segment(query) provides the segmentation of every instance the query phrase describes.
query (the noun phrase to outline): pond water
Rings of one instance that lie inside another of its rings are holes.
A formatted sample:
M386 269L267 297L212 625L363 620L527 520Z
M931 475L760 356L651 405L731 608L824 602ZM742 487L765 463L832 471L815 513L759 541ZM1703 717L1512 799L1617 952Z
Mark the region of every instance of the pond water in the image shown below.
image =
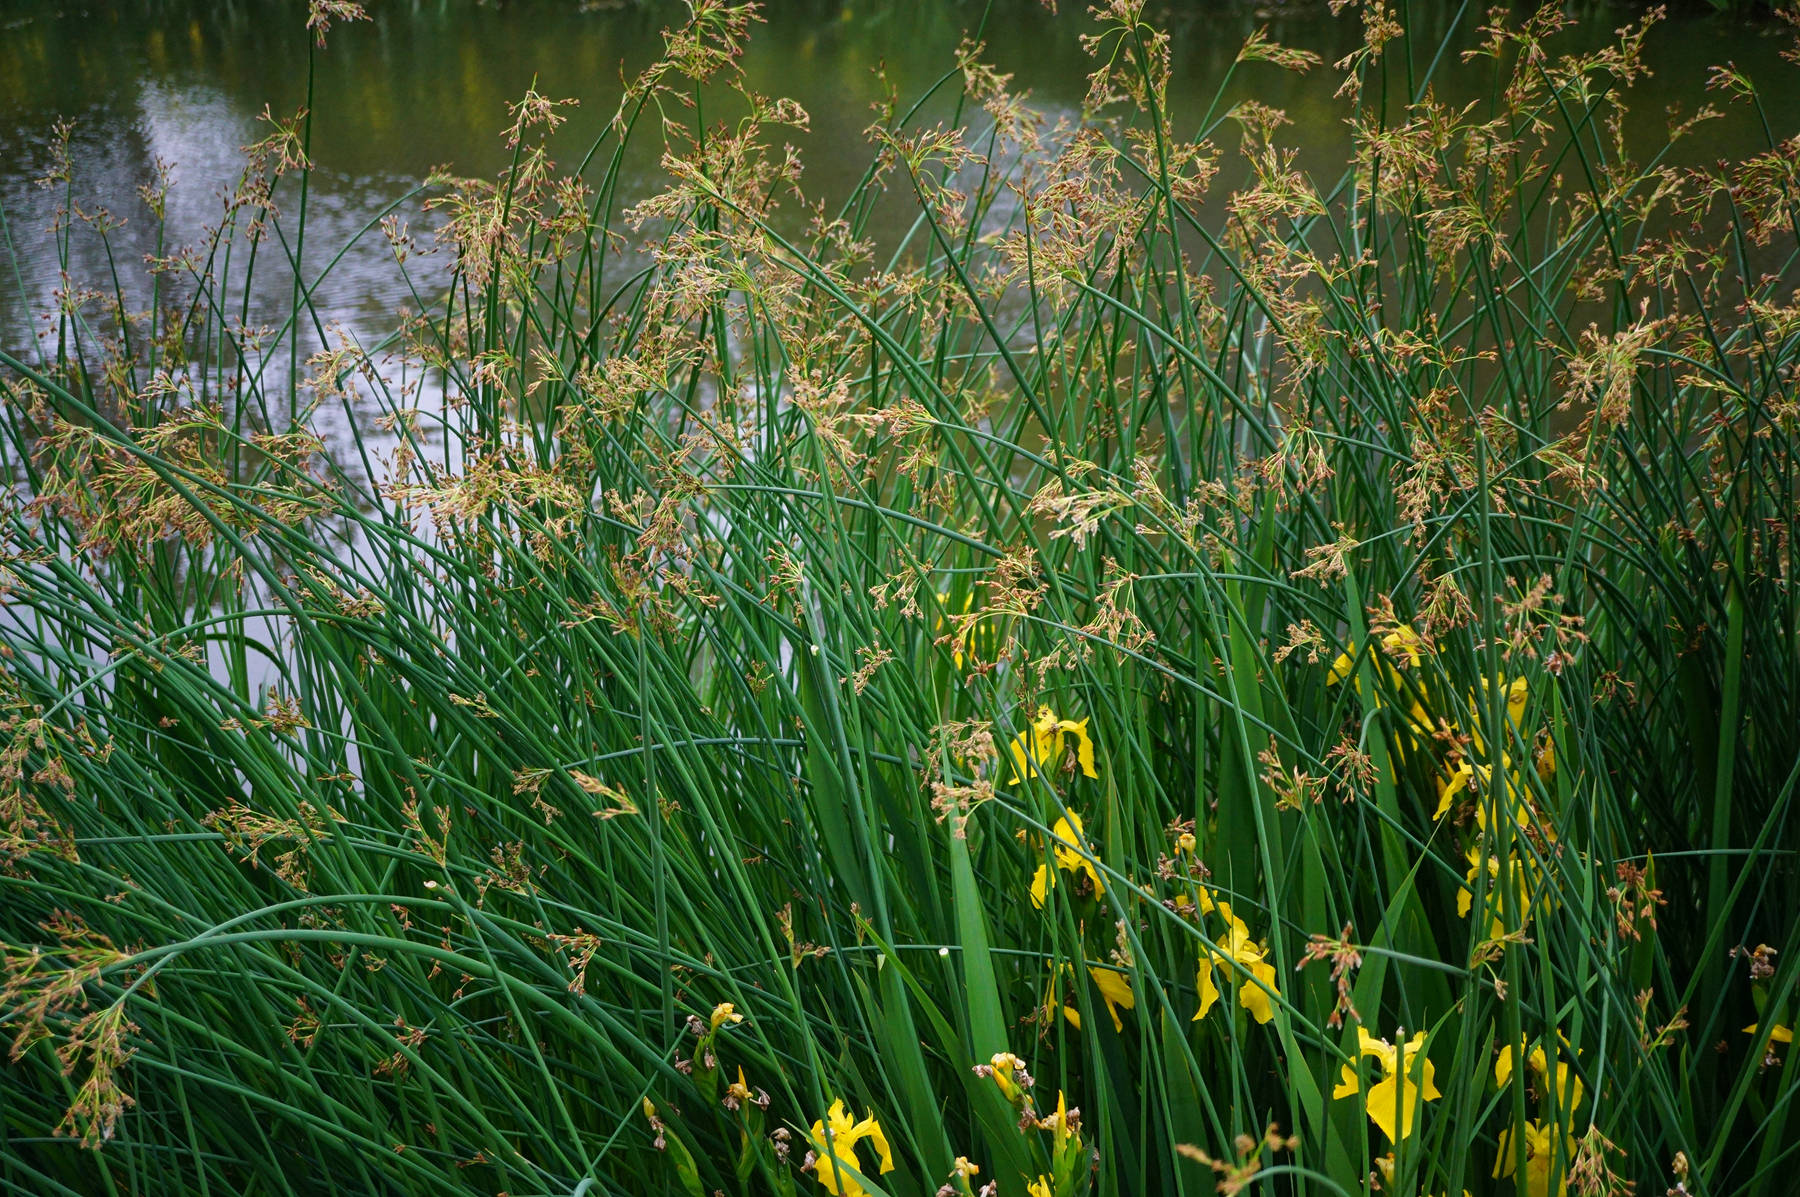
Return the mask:
M296 0L10 0L0 8L0 193L12 254L0 246L0 338L15 352L29 346L34 315L51 301L64 265L48 229L66 198L126 220L112 235L112 258L91 231L77 230L67 250L76 280L102 282L115 261L124 274L156 247L156 231L137 193L161 159L173 167L168 240L191 242L213 221L240 169L240 147L265 133L260 112L291 113L306 102L310 39ZM681 3L556 0L371 0L372 23L338 27L315 65L313 160L304 268L312 274L436 167L490 178L506 164L506 104L534 84L542 94L580 100L556 146L565 163L579 158L616 107L622 74L637 71L661 48L659 29L683 17ZM949 69L961 38L978 32L990 58L1049 113L1075 112L1091 65L1076 37L1093 26L1073 0L1055 18L1032 0L774 0L743 64L752 88L797 99L811 115L811 131L794 137L805 155L808 191L828 197L848 191L871 155L863 133L880 92L879 65L905 100L926 92ZM1648 46L1655 77L1638 89L1640 132L1652 136L1672 104L1689 111L1715 96L1704 91L1709 67L1731 60L1761 83L1778 136L1800 129L1800 85L1778 56L1785 34L1691 12L1659 25ZM1354 9L1334 19L1322 3L1264 9L1236 4L1182 3L1153 14L1174 34L1176 127L1193 129L1208 111L1244 37L1262 25L1278 40L1336 60L1361 42ZM1323 184L1341 173L1347 138L1334 70L1294 75L1260 63L1237 71L1218 111L1245 97L1283 108L1294 123L1281 134ZM372 332L409 298L382 237L368 234L334 266L319 298L328 315ZM1462 66L1454 52L1473 43L1483 6L1428 2L1401 6L1422 47L1446 39L1437 85L1443 98L1476 98L1494 84L1489 65ZM1753 151L1764 134L1742 106L1693 145L1707 156ZM71 192L40 188L59 118L73 122ZM1573 40L1597 43L1639 10L1593 5ZM292 294L283 279L264 277L260 299L275 313ZM656 161L647 140L630 175L647 190ZM1408 86L1396 61L1392 85Z

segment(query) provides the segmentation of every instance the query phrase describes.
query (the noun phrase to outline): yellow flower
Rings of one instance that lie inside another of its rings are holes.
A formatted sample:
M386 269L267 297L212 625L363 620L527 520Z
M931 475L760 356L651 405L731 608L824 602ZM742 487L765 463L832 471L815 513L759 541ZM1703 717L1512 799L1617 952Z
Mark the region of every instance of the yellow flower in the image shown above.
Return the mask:
M876 1119L870 1114L858 1123L839 1098L833 1104L825 1120L815 1121L808 1136L816 1156L814 1167L816 1177L825 1189L837 1197L865 1197L867 1191L845 1169L860 1172L854 1148L867 1138L877 1154L879 1174L885 1174L895 1170L890 1147Z
M1490 921L1488 938L1498 940L1509 932L1505 899L1501 891L1501 864L1497 857L1477 847L1471 847L1465 854L1470 866L1457 898L1458 917L1467 918L1471 912L1478 873L1485 867L1488 878L1485 909ZM1532 876L1533 868L1514 853L1509 858L1507 873L1512 886L1518 925L1521 930L1530 917L1534 886Z
M1424 745L1434 736L1437 730L1430 715L1420 701L1415 698L1409 701L1407 716L1407 726L1412 733L1411 745L1414 750L1422 750Z
M735 1101L741 1104L750 1102L753 1094L747 1084L742 1067L737 1068L737 1080L727 1088L727 1101Z
M1052 1131L1050 1156L1051 1168L1048 1174L1041 1173L1028 1184L1026 1191L1031 1197L1067 1197L1075 1192L1087 1192L1090 1160L1082 1145L1079 1110L1069 1109L1065 1092L1058 1091L1055 1113L1036 1120L1036 1129ZM1021 1122L1020 1129L1025 1131L1031 1122Z
M1231 914L1227 905L1221 902L1216 904L1228 921L1228 928L1220 948L1206 948L1200 962L1197 979L1200 1005L1193 1021L1204 1019L1220 996L1214 978L1214 968L1224 969L1229 976L1244 970L1251 975L1238 989L1238 1001L1259 1024L1267 1024L1274 1017L1269 989L1278 992L1274 967L1265 962L1265 951L1251 939L1247 927L1241 919Z
M1471 762L1459 752L1452 756L1435 780L1439 801L1432 817L1441 818L1449 812L1454 801L1466 792L1472 795L1492 788L1494 771L1491 765ZM1505 781L1504 810L1515 829L1536 828L1547 840L1556 840L1555 829L1545 821L1534 816L1526 785L1518 773L1512 769L1510 759L1502 756L1501 772ZM1477 828L1487 830L1489 802L1479 800L1473 805Z
M1124 1023L1118 1011L1135 1009L1135 997L1128 976L1118 969L1090 966L1088 970L1090 978L1107 1008L1116 1032L1122 1032ZM1079 1030L1082 1026L1080 1010L1071 1005L1061 1004L1061 1013L1072 1026ZM1058 1005L1055 981L1053 977L1046 1005L1046 1010L1052 1010ZM1072 974L1072 967L1065 963L1060 971Z
M726 1023L741 1023L744 1018L742 1014L735 1012L734 1004L729 1002L717 1004L710 1017L710 1030L715 1033Z
M1387 1041L1370 1035L1366 1028L1358 1027L1358 1057L1374 1057L1379 1064L1383 1078L1370 1087L1357 1067L1349 1064L1343 1065L1340 1081L1332 1093L1335 1100L1363 1093L1368 1118L1391 1142L1397 1142L1416 1132L1420 1103L1438 1099L1441 1095L1434 1084L1434 1065L1423 1052L1428 1033L1421 1030L1397 1048Z
M1009 1103L1017 1104L1023 1094L1017 1074L1023 1069L1023 1062L1014 1053L1000 1052L992 1055L987 1066L976 1066L975 1072L991 1079Z
M1515 729L1521 724L1529 694L1529 688L1526 679L1522 677L1515 677L1509 681L1502 676L1499 683L1505 691L1507 718Z
M1080 1141L1078 1122L1072 1119L1067 1105L1065 1093L1059 1089L1056 1112L1043 1121L1043 1128L1053 1130L1056 1148L1060 1150L1072 1140L1077 1146Z
M1774 1024L1770 1029L1765 1058L1765 1066L1778 1060L1775 1050L1776 1044L1792 1044L1794 1036L1792 1029L1786 1025ZM1744 1028L1744 1033L1754 1036L1760 1031L1760 1024L1752 1024Z
M1076 874L1085 873L1092 887L1092 893L1096 896L1103 894L1105 888L1100 873L1091 859L1091 851L1084 853L1083 824L1079 816L1072 812L1063 818L1059 818L1052 830L1053 857L1057 870ZM1054 880L1047 865L1039 865L1034 875L1030 891L1033 907L1042 909Z
M1418 693L1407 700L1406 722L1411 733L1410 748L1420 751L1435 733L1435 722L1421 699L1429 700L1429 694L1417 674L1418 668L1431 649L1409 625L1402 625L1382 638L1382 653L1375 663L1376 676L1386 682L1386 689L1397 695L1409 689L1397 665L1402 663L1416 673L1410 689ZM1352 645L1349 650L1336 658L1328 672L1327 684L1337 684L1350 678L1359 695L1363 692L1361 680L1355 669L1356 646ZM1377 708L1387 705L1378 694L1373 701Z
M1557 1109L1565 1113L1572 1112L1581 1101L1584 1093L1583 1084L1569 1060L1575 1058L1575 1054L1564 1039L1562 1044L1568 1050L1568 1059L1551 1059L1543 1045L1533 1046L1526 1056L1527 1066L1544 1082L1548 1082L1554 1072L1554 1098ZM1494 1071L1496 1085L1503 1088L1508 1084L1513 1073L1513 1054L1511 1044L1501 1048L1495 1062ZM1552 1042L1551 1051L1556 1051L1556 1045Z
M1135 1008L1135 997L1129 979L1125 973L1116 969L1090 967L1088 971L1095 987L1100 994L1111 1016L1116 1032L1122 1032L1123 1022L1119 1013L1120 1009L1130 1010Z
M996 622L1000 617L985 613L972 619L957 620L946 617L942 609L948 607L951 602L949 592L939 591L936 595L941 608L934 621L934 636L941 638L949 634L953 623L960 622L961 630L954 633L951 643L954 668L960 671L966 659L972 661L978 656L992 656L999 630ZM972 610L974 594L964 595L958 615L967 616Z
M1450 810L1453 803L1463 792L1472 788L1475 776L1475 767L1464 757L1457 755L1436 778L1436 786L1439 800L1433 818L1441 818ZM1482 766L1484 782L1488 775L1488 766Z
M1563 1197L1567 1190L1567 1175L1575 1146L1572 1136L1564 1131L1560 1162L1556 1161L1555 1127L1528 1120L1522 1128L1527 1159L1523 1192L1528 1197L1551 1197L1550 1175L1553 1164L1557 1164L1560 1177L1554 1189L1555 1197ZM1492 1174L1496 1178L1514 1175L1516 1167L1516 1146L1511 1127L1499 1134L1496 1164Z
M1416 668L1421 662L1424 652L1429 651L1423 639L1408 625L1402 625L1382 638L1382 648L1389 656L1405 659L1408 666ZM1347 652L1341 654L1334 660L1327 677L1327 684L1336 684L1351 676L1354 670L1356 647L1353 643ZM1391 679L1397 676L1393 667L1385 664L1381 666Z
M1557 761L1554 742L1546 740L1544 746L1537 755L1535 765L1536 771L1541 781L1548 785L1554 780L1557 770Z
M1529 695L1528 682L1522 677L1516 677L1509 680L1502 676L1498 679L1498 688L1504 692L1507 720L1512 730L1516 731L1520 727ZM1470 704L1476 718L1475 727L1472 733L1472 745L1477 754L1487 755L1481 731L1482 716L1486 706L1476 708L1474 697L1470 695ZM1484 681L1484 692L1487 685Z
M1065 737L1074 736L1077 766L1086 777L1097 779L1094 747L1088 732L1088 717L1078 721L1061 718L1048 706L1040 706L1031 727L1018 735L1009 747L1013 761L1013 774L1008 784L1018 785L1027 775L1047 776L1059 762L1065 749Z
M1228 922L1232 921L1236 918L1229 900L1216 898L1215 893L1211 888L1203 886L1200 889L1200 907L1203 914L1217 913L1220 917Z
M1474 800L1474 823L1480 832L1489 832L1489 807L1517 835L1528 835L1538 842L1557 842L1557 827L1536 810L1525 781L1506 756L1499 757L1499 776L1505 779L1505 794L1494 793L1494 769L1488 765L1471 765L1457 755L1438 779L1438 807L1433 817L1444 817L1456 797L1465 790L1474 797L1479 789L1482 795ZM1528 869L1528 880L1537 881L1537 863L1527 858L1522 867Z

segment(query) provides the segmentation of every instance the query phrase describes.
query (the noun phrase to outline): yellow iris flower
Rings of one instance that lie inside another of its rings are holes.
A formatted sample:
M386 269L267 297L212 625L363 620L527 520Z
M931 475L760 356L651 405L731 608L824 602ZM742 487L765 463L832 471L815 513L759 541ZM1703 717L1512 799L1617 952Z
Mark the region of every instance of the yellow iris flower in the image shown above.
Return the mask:
M1410 626L1403 625L1384 636L1373 668L1394 695L1407 693L1405 719L1410 748L1420 752L1439 732L1439 722L1433 713L1431 692L1417 676L1409 688L1401 675L1401 666L1416 670L1433 650ZM1447 812L1457 794L1474 786L1475 770L1487 767L1472 764L1465 753L1455 752L1437 781L1438 803L1436 818ZM1501 676L1482 683L1484 696L1492 688L1503 692L1507 719L1514 731L1520 729L1530 694L1526 678ZM1350 679L1361 695L1361 682L1355 667L1356 645L1335 659L1327 675L1327 683L1334 685ZM1479 721L1482 710L1474 694L1469 694L1468 705L1478 718L1469 738L1471 754L1478 759L1489 756ZM1377 707L1387 705L1379 695L1373 700ZM1548 768L1554 773L1554 756Z
M1052 830L1053 857L1057 871L1086 875L1096 896L1103 894L1105 887L1098 869L1090 858L1092 853L1085 843L1083 822L1072 812L1063 818L1059 818ZM1047 865L1039 865L1034 874L1030 894L1034 908L1043 909L1049 889L1056 881Z
M1524 677L1516 677L1509 680L1502 676L1499 680L1499 687L1505 694L1506 716L1512 730L1516 731L1520 727L1529 695L1528 683ZM1469 701L1477 719L1472 734L1472 745L1477 754L1487 755L1481 732L1481 716L1484 708L1475 708L1472 694Z
M966 660L973 662L979 657L991 658L999 638L998 617L984 613L972 619L962 621L961 630L955 634L951 644L954 667L960 671ZM940 610L934 620L934 635L940 637L948 633L955 621ZM958 615L967 616L972 611L974 594L964 595ZM937 597L941 608L948 608L951 601L949 592L939 591Z
M1471 762L1459 753L1451 758L1435 780L1439 800L1433 818L1443 818L1460 795L1491 787L1494 773L1491 765ZM1502 756L1501 771L1505 782L1504 809L1516 829L1535 827L1548 839L1556 840L1555 829L1545 820L1535 816L1524 782L1511 765L1510 759ZM1479 800L1473 805L1477 828L1486 831L1488 824L1488 802Z
M1554 781L1557 770L1557 762L1554 741L1546 741L1542 749L1537 755L1535 763L1536 771L1539 777L1547 786Z
M1774 1024L1770 1029L1766 1053L1765 1064L1776 1062L1778 1058L1775 1049L1777 1044L1792 1044L1794 1036L1792 1029L1786 1025ZM1760 1023L1750 1025L1744 1028L1744 1033L1754 1036L1759 1033Z
M727 1088L726 1104L728 1108L739 1109L748 1104L752 1101L753 1093L748 1085L741 1064L737 1069L737 1080Z
M832 1105L825 1120L815 1121L808 1136L816 1156L814 1167L816 1177L826 1191L838 1197L866 1197L867 1190L845 1169L860 1173L855 1152L856 1145L867 1139L877 1154L879 1174L886 1174L894 1170L891 1149L880 1126L871 1113L859 1122L854 1118L839 1098Z
M1457 755L1436 778L1438 801L1433 818L1439 819L1449 812L1456 798L1473 787L1475 776L1475 767L1464 757ZM1484 782L1490 774L1488 766L1483 765L1482 777Z
M1049 1174L1039 1174L1026 1190L1030 1197L1071 1197L1075 1194L1088 1192L1090 1158L1083 1147L1079 1124L1079 1111L1068 1109L1066 1094L1059 1090L1055 1112L1035 1122L1038 1129L1052 1131L1051 1170Z
M1129 980L1125 973L1115 969L1089 967L1090 977L1108 1009L1116 1032L1123 1032L1123 1022L1119 1013L1120 1009L1130 1010L1135 1008L1135 997ZM1079 1015L1077 1011L1075 1021L1079 1024ZM1065 1016L1070 1012L1065 1007Z
M1526 1056L1527 1067L1543 1082L1548 1083L1553 1073L1556 1108L1564 1112L1572 1112L1581 1101L1584 1093L1583 1085L1571 1061L1576 1055L1564 1039L1563 1048L1568 1053L1565 1058L1553 1059L1542 1044L1533 1046ZM1496 1085L1503 1088L1509 1083L1514 1069L1512 1045L1501 1047L1495 1062L1494 1073ZM1550 1049L1553 1054L1559 1050L1553 1042Z
M1019 734L1009 746L1014 771L1008 784L1017 785L1028 775L1047 777L1060 761L1065 750L1067 736L1075 739L1076 763L1083 775L1093 779L1098 779L1094 746L1087 730L1089 719L1073 720L1059 717L1048 705L1040 706L1030 729Z
M988 1066L977 1066L976 1073L991 1079L1009 1103L1017 1105L1025 1096L1016 1076L1023 1067L1023 1061L1009 1051L992 1054Z
M1128 976L1118 969L1090 966L1088 970L1090 978L1106 1007L1117 1033L1123 1031L1123 1021L1119 1010L1135 1010L1135 996ZM1053 977L1046 1003L1046 1010L1052 1012L1060 1005L1061 1014L1078 1031L1082 1025L1080 1011L1075 1006L1059 1003L1056 991L1056 981ZM1065 963L1059 971L1072 974L1072 966Z
M1371 1057L1378 1061L1382 1078L1373 1085L1368 1084L1357 1066L1343 1065L1340 1081L1332 1093L1335 1100L1363 1093L1368 1118L1391 1142L1398 1142L1417 1131L1421 1103L1437 1099L1441 1096L1434 1083L1434 1065L1424 1053L1427 1032L1419 1031L1398 1047L1369 1033L1366 1028L1358 1027L1358 1058Z
M1378 675L1385 680L1389 689L1396 694L1403 692L1405 685L1396 663L1402 663L1416 671L1431 648L1410 626L1403 625L1381 638L1382 658L1375 662ZM1435 730L1432 718L1420 698L1429 696L1420 681L1414 687L1420 696L1408 700L1406 719L1411 734L1411 747L1418 750ZM1327 684L1334 685L1350 678L1358 693L1362 693L1361 678L1356 676L1355 663L1356 645L1335 659L1328 672ZM1375 700L1376 707L1385 705L1378 695Z
M1556 1156L1556 1127L1529 1120L1521 1127L1527 1157L1524 1183L1519 1189L1527 1197L1563 1197L1567 1191L1567 1175L1576 1145L1567 1131L1563 1132L1559 1179L1553 1190L1550 1183L1550 1175ZM1516 1167L1516 1147L1511 1127L1500 1132L1496 1164L1492 1174L1496 1178L1514 1175Z
M1472 763L1469 755L1459 751L1453 754L1435 781L1439 800L1433 818L1442 818L1450 809L1455 799L1466 791L1475 791L1478 781L1483 788L1493 781L1493 767L1485 763ZM1510 758L1502 751L1501 772L1506 784L1505 799L1516 823L1523 825L1529 813L1525 800L1523 783L1512 769ZM1529 694L1526 678L1518 677L1508 680L1503 677L1498 681L1506 696L1506 716L1514 732L1520 728ZM1486 757L1486 747L1481 733L1477 708L1478 721L1471 737L1470 748L1476 757ZM1485 827L1485 803L1476 807L1477 823ZM1555 761L1552 757L1551 770L1553 775ZM1474 697L1470 695L1470 704L1474 707Z
M1382 649L1390 658L1403 658L1410 667L1417 667L1428 650L1422 638L1408 625L1402 625L1382 638ZM1356 647L1353 643L1347 651L1336 658L1330 668L1327 679L1328 684L1337 684L1353 675ZM1398 678L1393 666L1384 664L1382 668L1392 681Z
M1470 866L1457 896L1457 912L1459 917L1468 918L1471 912L1478 874L1485 868L1487 875L1487 889L1484 906L1490 921L1488 937L1497 940L1503 938L1509 931L1505 899L1501 887L1502 864L1496 856L1477 847L1471 847L1465 855ZM1519 930L1530 920L1535 883L1534 867L1514 852L1509 858L1506 872L1513 888Z
M1274 1017L1270 989L1278 992L1274 967L1266 962L1264 950L1251 938L1247 927L1241 919L1231 913L1226 903L1217 903L1229 925L1220 948L1206 948L1201 959L1197 979L1200 1006L1193 1020L1203 1020L1220 997L1214 977L1215 968L1224 970L1228 976L1240 971L1247 971L1252 979L1246 979L1238 990L1238 1001L1259 1024L1267 1024Z

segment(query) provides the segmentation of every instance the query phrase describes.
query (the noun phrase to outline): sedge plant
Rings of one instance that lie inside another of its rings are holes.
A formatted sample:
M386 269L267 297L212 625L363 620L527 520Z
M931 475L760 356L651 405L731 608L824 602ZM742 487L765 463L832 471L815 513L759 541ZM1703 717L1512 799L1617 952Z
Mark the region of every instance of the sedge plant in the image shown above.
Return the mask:
M1169 111L1170 43L1133 0L1062 17L1094 59L1082 112L1054 122L1013 93L974 35L929 92L876 114L863 183L841 204L814 201L784 136L808 114L741 84L754 7L696 0L598 141L569 166L549 157L560 104L533 92L514 107L498 179L435 178L393 210L421 205L449 267L433 275L401 222L370 216L416 302L378 342L326 324L303 243L309 116L274 122L210 241L150 261L145 308L119 282L63 292L46 338L0 354L5 468L0 754L0 1188L12 1193L1009 1194L1781 1194L1794 1162L1800 627L1795 571L1796 140L1706 167L1676 166L1693 121L1643 159L1619 130L1651 17L1597 52L1568 50L1557 9L1495 22L1462 60L1366 4L1360 48L1333 68L1257 34L1232 77L1336 69L1353 151L1334 179L1298 169L1266 107L1222 99L1197 123ZM291 270L292 305L273 326L246 321L253 270ZM625 149L649 141L662 155L658 186L626 201ZM313 2L318 41L357 36L354 4ZM1434 71L1492 80L1473 106L1435 100ZM1720 97L1754 118L1757 84L1724 70ZM906 210L900 237L875 235L877 204ZM74 213L59 236L104 236Z

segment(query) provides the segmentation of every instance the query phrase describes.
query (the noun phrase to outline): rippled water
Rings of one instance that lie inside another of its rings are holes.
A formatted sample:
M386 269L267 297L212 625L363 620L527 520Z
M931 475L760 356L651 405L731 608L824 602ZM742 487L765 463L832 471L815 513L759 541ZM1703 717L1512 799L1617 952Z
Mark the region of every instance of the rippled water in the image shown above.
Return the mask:
M32 315L49 303L65 266L47 229L64 200L126 218L108 255L96 236L77 229L69 248L69 271L78 281L105 282L115 261L125 275L156 247L156 232L136 194L159 158L173 165L170 241L192 241L214 220L240 168L240 147L265 132L260 112L290 113L305 103L310 42L296 1L128 0L108 4L12 0L0 6L0 197L14 254L0 253L0 335L11 350L27 348ZM565 162L580 158L618 102L621 73L639 70L660 48L659 30L685 12L679 3L578 4L575 0L534 0L484 5L454 0L372 0L373 23L339 28L316 61L314 155L303 270L310 280L386 206L408 195L435 166L488 177L505 165L506 104L529 88L581 102L556 144ZM904 99L922 95L948 71L960 39L980 29L994 61L1047 112L1074 112L1090 65L1076 39L1089 25L1074 0L1054 19L1032 0L796 0L775 0L743 64L750 87L797 98L812 116L811 133L798 136L812 193L841 197L859 177L870 153L862 132L880 95L879 65ZM1242 5L1175 4L1157 18L1173 30L1177 83L1172 102L1177 128L1198 126L1245 35L1265 24L1276 39L1338 59L1361 41L1356 16L1331 17L1321 3L1262 10ZM1637 91L1639 136L1651 136L1668 104L1699 105L1710 65L1732 60L1762 82L1779 135L1800 129L1800 73L1776 59L1782 40L1765 30L1691 13L1661 25L1648 47L1656 77ZM1325 68L1302 77L1259 64L1238 70L1225 101L1252 98L1285 109L1293 123L1282 135L1323 183L1338 177L1346 144L1336 73ZM327 315L366 332L378 331L409 297L381 236L367 234L332 268L318 294ZM1413 4L1409 19L1421 42L1449 35L1439 95L1473 99L1493 85L1489 67L1460 66L1454 52L1472 42L1481 5ZM72 193L38 188L59 117L74 122ZM1755 148L1762 132L1742 110L1711 127L1699 151L1723 155ZM251 316L282 313L292 294L278 263L261 263ZM1589 42L1636 15L1636 9L1595 6L1581 15ZM655 172L648 139L629 167L641 195ZM1390 84L1399 93L1426 62L1395 63Z

